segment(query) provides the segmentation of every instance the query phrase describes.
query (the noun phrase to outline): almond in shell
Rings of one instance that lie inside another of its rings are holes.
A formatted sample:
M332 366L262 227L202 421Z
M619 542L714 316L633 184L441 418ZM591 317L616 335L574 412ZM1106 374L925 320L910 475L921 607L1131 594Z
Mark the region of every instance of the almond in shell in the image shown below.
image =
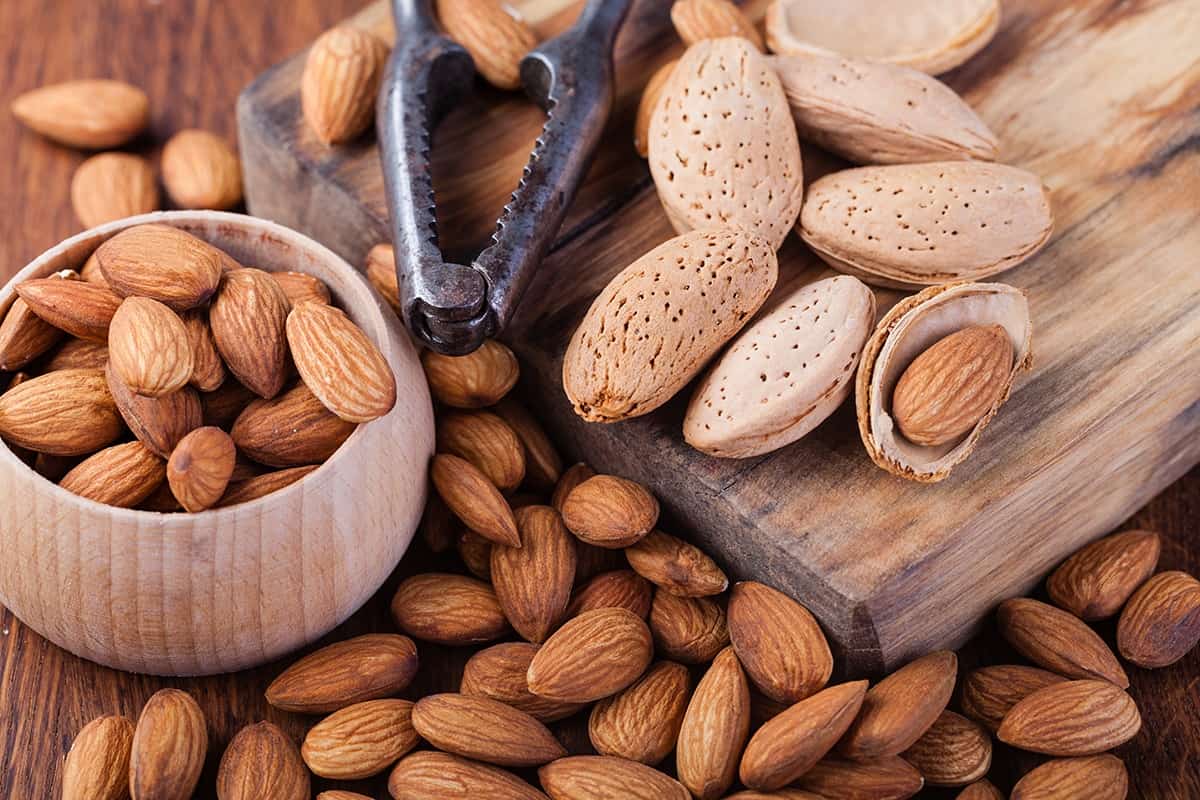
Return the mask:
M184 509L190 512L202 511L215 505L225 493L234 470L237 454L234 440L223 430L213 427L200 427L187 434L173 450L166 466L166 476L172 493Z
M320 141L327 145L341 144L354 139L367 130L374 118L375 101L382 78L389 50L382 41L365 30L344 25L328 30L316 40L308 53L301 79L301 103L304 116Z
M715 562L698 548L671 535L655 530L624 551L631 567L639 574L665 591L684 596L696 597L718 595L728 587L728 580L725 574Z
M263 398L273 398L280 392L287 378L288 339L286 329L290 306L286 296L278 284L263 270L242 268L224 274L220 290L209 311L209 322L216 345L228 368L242 384Z
M437 0L437 14L448 34L471 54L478 72L490 83L500 89L516 89L520 87L520 64L523 57L538 44L537 36L518 11L507 3L500 0Z
M217 800L257 800L262 797L277 800L307 800L310 796L310 778L295 745L289 736L273 723L263 721L243 728L234 736L222 757L217 777Z
M1061 676L1043 669L1021 665L993 665L972 670L963 679L959 706L965 715L994 732L998 729L1005 714L1021 699L1046 686L1068 680Z
M374 776L384 771L419 743L419 737L411 723L413 703L407 700L387 698L367 701L349 706L331 714L308 731L301 748L301 756L308 767L315 775L340 780L354 780Z
M903 758L920 771L927 785L960 787L970 784L986 775L992 763L992 743L988 732L975 723L949 710L943 712L924 734L903 754Z
M129 775L129 786L133 800L151 800L155 798L187 798L192 796L204 765L208 742L205 718L197 703L188 693L175 689L164 689L157 692L147 701L138 719L132 742Z
M1117 645L1122 656L1137 665L1146 668L1159 668L1178 662L1200 642L1200 581L1183 571L1166 571L1153 576L1136 591L1122 612L1117 626Z
M867 692L859 715L839 745L839 753L860 762L898 755L912 746L934 723L945 709L953 692L957 674L957 657L953 652L939 651L914 660L882 680Z
M661 762L675 748L690 695L690 678L687 668L674 662L664 661L654 665L634 684L620 693L597 703L591 712L588 723L588 736L593 747L602 755L617 756L653 766Z
M676 0L671 7L671 18L676 31L685 44L690 46L701 40L737 36L743 37L752 43L757 50L763 51L763 40L757 29L738 6L727 0Z
M92 80L71 81L42 87L20 95L12 104L12 113L27 127L61 144L82 149L97 150L118 147L140 135L149 124L149 101L145 92L127 83L114 80Z
M1109 682L1101 680L1075 680L1050 685L1023 698L1006 715L996 735L1000 740L1015 747L1054 756L1081 756L1098 754L1127 742L1137 734L1141 727L1141 719L1136 703L1125 691Z
M548 506L532 505L517 509L515 517L523 545L519 548L493 545L490 553L490 574L497 598L509 621L518 634L532 642L543 643L564 616L571 598L575 569L575 542L556 511Z
M121 303L110 324L108 342L110 367L126 386L138 395L158 397L178 391L188 383L193 374L194 360L192 345L183 321L168 307L150 298L128 297Z
M76 495L115 507L128 508L134 507L151 494L164 481L166 470L163 460L139 442L135 441L109 447L92 455L73 468L61 479L60 486Z
M1010 800L1124 800L1128 795L1129 782L1127 770L1121 759L1109 754L1084 757L1052 759L1040 765L1021 778L1013 788Z
M611 549L628 547L637 543L653 529L659 514L659 503L649 490L634 481L610 475L597 475L588 479L571 491L562 505L562 517L568 528L585 543Z
M553 800L691 800L688 791L679 783L665 774L638 762L609 756L573 756L557 760L539 769L538 775L542 785Z
M524 642L511 642L494 645L475 653L467 662L464 669L460 690L463 694L493 699L525 712L540 721L547 724L569 717L583 708L582 704L557 701L541 697L529 691L527 679L528 668L538 649L537 645Z
M624 609L607 608L587 612L568 621L551 636L532 659L527 674L530 691L540 696L560 701L584 703L610 696L629 686L641 675L652 660L653 646L650 632L643 619Z
M648 622L651 629L655 645L659 653L671 659L688 664L699 664L711 662L719 652L730 643L730 634L725 610L721 604L710 598L687 598L659 590L654 597Z
M53 278L26 280L15 287L17 294L35 314L48 323L76 337L99 343L107 343L109 325L121 303L121 298L104 286L77 280L62 280Z
M1030 598L1013 598L1002 603L997 610L997 622L1001 633L1018 652L1040 666L1069 678L1107 680L1123 689L1129 686L1129 679L1112 651L1100 636L1076 617L1068 612Z
M427 350L422 353L422 364L433 395L436 400L451 407L471 409L487 407L498 403L515 385L519 376L519 367L516 357L508 347L494 340L487 340L473 353L463 356L449 356Z
M203 304L215 294L222 275L222 265L228 257L215 247L182 230L162 224L144 224L120 232L100 246L95 253L101 271L109 287L120 296L142 296L158 300L176 311L183 311Z
M440 416L437 428L438 449L468 460L487 476L496 487L503 491L510 491L517 488L524 478L526 469L525 450L515 431L498 415L484 411L450 412Z
M110 393L102 371L93 369L70 369L53 372L26 380L0 395L0 434L7 442L41 453L64 456L86 455L115 442L124 429L113 398Z
M159 189L153 168L146 159L132 154L111 152L94 156L85 161L76 169L71 182L71 200L76 216L84 228L93 228L108 222L155 211L160 207Z
M256 399L239 414L229 432L240 451L253 460L266 465L279 468L322 463L334 453L358 426L354 423L346 422L330 412L302 382L272 399Z
M511 508L499 491L481 471L468 461L450 454L440 453L433 458L430 470L431 479L438 494L450 510L470 528L492 541L510 547L521 547L520 535Z
M67 755L62 774L62 800L123 800L129 796L129 766L134 727L127 718L119 716L103 716L88 723L77 735Z
M832 672L833 661L828 643L816 620L804 606L774 588L755 582L740 582L734 586L729 603L729 631L733 647L754 684L767 696L780 702L789 703L797 702L825 686Z
M159 397L145 397L133 393L114 372L110 363L104 373L109 391L119 413L135 437L154 453L164 459L168 458L185 435L202 425L202 409L197 393L188 386L175 392Z
M196 129L187 129L174 134L165 145L161 157L164 184L172 200L179 208L226 210L234 208L242 201L242 176L241 165L236 153L224 139L210 132Z
M409 578L401 583L391 603L392 615L401 629L418 639L453 646L483 643L500 638L510 630L507 620L491 587L482 581L465 576L440 573L427 573Z
M542 765L566 755L566 751L545 726L527 713L490 698L461 694L446 693L429 695L416 702L412 713L412 724L417 733L437 749L467 758L507 767L525 767Z
M1047 579L1047 591L1053 602L1086 621L1105 619L1115 615L1134 592L1154 573L1161 549L1160 536L1152 531L1132 530L1106 537L1084 547L1061 564Z
M397 694L405 688L415 675L418 664L417 649L410 638L396 634L369 634L331 644L300 659L278 676L266 689L266 699L273 706L282 710L300 713L324 713L338 710L357 703Z
M505 770L449 754L432 751L418 751L407 756L398 763L389 776L388 790L392 797L410 800L474 800L479 797L494 800L547 800L546 795Z

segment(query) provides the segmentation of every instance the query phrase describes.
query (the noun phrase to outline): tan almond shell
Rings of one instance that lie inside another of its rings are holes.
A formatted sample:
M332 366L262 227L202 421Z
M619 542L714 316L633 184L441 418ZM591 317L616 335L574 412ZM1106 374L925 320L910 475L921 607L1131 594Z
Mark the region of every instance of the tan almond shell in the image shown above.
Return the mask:
M676 232L715 227L740 227L763 236L777 251L793 225L803 202L802 164L798 139L783 89L769 61L742 37L728 37L697 42L686 51L663 88L650 121L648 153L649 166L663 207Z
M899 65L879 63L817 53L770 57L784 89L800 136L860 164L918 163L947 160L996 160L998 144L996 136L961 97L942 82L922 72Z
M861 167L827 175L810 185L799 225L801 237L827 264L876 286L909 289L953 281L980 280L1011 268L1032 256L1048 241L1054 225L1048 192L1037 175L1015 167L974 161L942 162Z
M800 439L832 414L852 392L855 366L875 322L875 298L873 292L855 277L842 275L810 283L782 299L776 307L746 328L709 370L693 394L683 424L684 440L697 449L716 457L745 458L770 452Z
M856 377L856 408L861 437L872 460L880 467L897 476L928 483L941 481L973 451L984 429L1010 395L1015 377L1032 366L1032 327L1027 298L1022 290L1001 283L961 283L931 287L898 303L882 319L865 346ZM966 326L999 324L1011 335L1015 361L1003 391L973 429L958 441L935 447L922 447L902 439L890 414L890 399L897 381L914 358L940 339Z
M789 54L809 52L838 53L868 60L900 64L932 74L939 74L961 64L987 45L998 29L1000 18L999 0L914 0L886 5L886 22L881 18L882 9L877 0L841 0L833 4L826 0L773 0L766 12L767 47L774 53Z

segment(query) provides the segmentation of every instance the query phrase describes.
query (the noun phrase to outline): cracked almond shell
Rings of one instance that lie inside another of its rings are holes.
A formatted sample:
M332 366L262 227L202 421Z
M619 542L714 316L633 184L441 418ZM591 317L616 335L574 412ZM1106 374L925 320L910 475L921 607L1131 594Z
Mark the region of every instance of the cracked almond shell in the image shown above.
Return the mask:
M856 377L856 404L860 435L873 462L896 476L927 483L941 481L973 451L983 430L1009 396L1016 376L1032 366L1032 326L1025 292L1005 284L959 283L929 288L896 304L882 319L865 346ZM994 324L1002 326L1012 340L1014 355L1012 368L997 399L967 434L955 441L932 447L916 445L901 435L891 414L892 395L898 380L915 358L946 336L969 326Z

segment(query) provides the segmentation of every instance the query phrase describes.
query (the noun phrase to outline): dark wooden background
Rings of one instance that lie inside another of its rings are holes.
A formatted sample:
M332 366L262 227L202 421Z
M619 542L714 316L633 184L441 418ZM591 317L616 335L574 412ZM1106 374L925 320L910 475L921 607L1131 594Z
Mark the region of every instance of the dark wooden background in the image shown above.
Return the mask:
M5 0L0 3L0 104L5 107L17 93L47 83L82 77L115 77L139 84L150 94L153 110L152 133L136 150L152 155L173 131L194 125L234 137L234 104L239 90L259 72L304 47L316 34L358 9L364 0L158 0ZM267 708L261 693L281 664L235 675L193 680L165 680L119 673L84 662L47 643L0 608L0 800L38 800L57 796L62 760L75 733L89 720L106 712L135 716L146 698L160 687L176 686L195 694L209 718L210 760L198 796L214 797L213 781L220 752L238 727L266 718L280 724L299 741L311 720ZM1200 798L1200 650L1168 669L1151 672L1131 668L1132 690L1144 715L1143 732L1122 750L1133 779L1131 797L1168 800ZM6 111L0 111L0 277L6 278L38 254L79 229L68 200L70 176L82 157L21 130ZM1200 548L1194 539L1200 514L1200 469L1196 469L1139 512L1129 523L1156 529L1166 535L1161 567L1185 569L1200 575ZM438 564L418 545L378 596L330 639L389 627L385 606L400 575ZM416 689L455 688L463 654L421 645L423 667ZM963 664L997 663L1014 657L989 629L963 653ZM1006 789L1034 760L1001 747L997 751L992 779ZM382 780L351 787L385 799ZM578 725L569 721L565 734L578 741ZM953 797L953 792L926 792L929 797ZM1111 641L1112 625L1101 628Z

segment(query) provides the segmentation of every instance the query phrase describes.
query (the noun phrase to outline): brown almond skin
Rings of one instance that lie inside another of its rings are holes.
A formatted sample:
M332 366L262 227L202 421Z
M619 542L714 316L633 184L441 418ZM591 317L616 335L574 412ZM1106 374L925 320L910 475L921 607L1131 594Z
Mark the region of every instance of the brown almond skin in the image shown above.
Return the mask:
M566 499L574 489L585 481L597 474L587 463L579 462L566 469L561 475L552 493L551 504L561 513Z
M903 758L919 770L927 785L957 787L968 785L986 775L992 763L992 745L990 736L982 727L962 716L948 710L943 712L929 729L903 754Z
M248 502L267 496L300 480L318 468L317 466L305 466L269 472L231 483L219 502L217 507L226 507Z
M274 724L264 721L243 728L234 736L221 759L217 777L217 800L259 800L266 797L272 800L306 800L311 796L309 775L291 738Z
M203 424L228 429L237 417L257 396L233 378L224 381L220 387L212 391L203 392L200 396L203 412Z
M491 556L494 545L491 541L468 528L464 528L459 535L455 545L456 550L460 558L472 575L486 582L492 582L491 567Z
M1010 796L1011 800L1124 800L1128 795L1128 773L1122 760L1110 754L1086 757L1053 759L1044 763L1027 773L1014 787ZM982 796L977 800L988 800L988 796ZM1000 798L998 793L991 796Z
M712 559L698 548L682 540L658 530L654 530L640 541L624 550L630 565L636 572L662 589L673 594L690 597L710 596L722 593L729 585L728 578Z
M957 795L956 800L1005 800L1004 796L995 786L985 779L976 782L966 787Z
M437 14L448 34L471 54L479 74L496 88L511 90L520 87L520 62L525 55L538 44L537 35L521 15L494 3L471 0L437 0Z
M1002 634L1018 652L1038 665L1069 678L1087 679L1092 678L1107 680L1123 689L1129 687L1128 677L1107 644L1083 622L1068 612L1030 598L1014 598L1002 602L997 611L998 626Z
M0 436L12 444L42 453L63 456L87 455L112 443L121 435L123 428L115 403L100 370L76 369L58 371L25 380L0 395Z
M462 694L493 699L525 712L539 721L548 724L571 716L583 708L583 704L556 701L534 695L528 688L527 671L539 646L525 642L512 642L493 645L476 653L466 662L460 688Z
M553 800L690 800L690 795L682 785L665 774L637 762L609 756L573 756L558 760L539 769L538 775L542 785Z
M454 455L439 453L433 457L430 469L430 476L436 490L449 509L470 528L494 542L511 547L521 547L520 535L512 511L507 502L496 487L481 471L468 461Z
M328 146L349 142L364 132L372 123L375 100L388 56L388 48L381 40L364 30L348 25L341 25L327 31L314 42L307 57L301 80L301 103L304 116L319 140Z
M134 508L162 484L166 474L165 462L141 443L136 441L112 446L93 454L69 471L62 479L59 486L75 494L111 506L125 508Z
M280 468L322 463L336 452L357 427L356 423L346 422L329 411L302 382L272 399L258 399L252 402L239 414L230 431L233 440L246 456L265 465Z
M469 461L488 477L491 482L504 492L518 488L525 476L525 449L513 429L497 415L481 411L471 412L451 412L441 415L437 427L437 445L439 451L452 454Z
M62 774L62 800L123 800L129 796L129 766L134 729L133 722L122 716L102 716L88 723L77 735L67 755Z
M473 800L478 797L493 800L548 800L544 794L505 770L452 755L433 751L418 751L403 758L392 771L388 783L388 790L392 797L407 800Z
M688 664L701 664L713 660L720 651L731 642L725 609L717 602L709 598L685 598L660 591L655 594L648 622L658 651L669 658Z
M1043 669L1021 665L996 665L979 668L968 673L963 679L960 700L961 711L969 718L983 725L994 733L1011 707L1026 696L1046 686L1068 680L1061 676Z
M165 798L191 798L203 768L208 742L205 718L196 701L187 693L174 689L164 689L155 693L143 707L134 732L130 761L129 786L133 800L159 800Z
M315 800L373 800L365 795L353 792L338 790L332 790L319 793Z
M265 271L254 269L236 269L225 274L220 289L209 310L209 322L216 345L228 369L245 386L259 396L268 399L277 396L286 381L288 348L286 326L290 305L282 289Z
M83 281L45 278L25 281L16 285L15 290L18 295L36 315L46 322L78 338L103 344L107 343L109 325L123 299L106 287Z
M217 503L226 491L236 463L237 451L233 439L221 429L212 427L201 427L192 431L181 440L172 453L166 465L166 476L173 495L185 510L195 513L209 508Z
M504 636L510 628L492 588L483 582L469 577L442 573L428 573L410 577L401 583L391 603L391 612L400 628L415 638L440 644L457 646L489 642Z
M227 257L218 249L184 231L162 224L146 224L124 230L100 246L95 252L102 274L111 290L122 297L133 295L152 298L179 312L201 305L215 294L221 279L223 261Z
M886 677L867 692L859 715L839 745L841 755L859 761L869 761L897 755L911 747L937 719L948 703L953 692L957 673L957 656L950 651L938 651L913 661Z
M596 704L593 708L588 720L588 737L596 751L602 755L616 756L653 766L661 762L675 747L690 695L690 677L687 667L673 662L663 661L654 665L635 683L623 691Z
M520 548L493 545L490 554L490 575L496 596L511 625L523 638L535 643L542 643L563 618L571 598L575 569L575 542L556 511L548 506L532 505L516 509L515 518L522 543Z
M644 671L653 658L653 647L650 632L643 620L625 609L607 608L588 612L568 621L550 637L533 658L527 673L530 691L542 697L568 702L586 703L612 695L631 685Z
M108 350L106 345L75 338L69 338L58 347L50 352L49 357L43 368L43 374L63 369L103 369L108 362Z
M727 796L726 800L825 800L814 794L798 789L784 789L772 792L760 792L752 790L741 791Z
M413 707L412 724L418 734L437 749L467 758L507 767L521 767L538 766L565 756L566 751L545 726L527 713L490 698L461 694L445 693L425 696Z
M186 129L175 134L166 142L161 155L161 167L164 186L177 207L188 209L230 210L241 202L243 193L241 164L236 153L226 140L210 132L196 129Z
M322 720L308 731L300 751L305 764L315 775L336 780L357 780L380 774L419 744L419 737L411 723L413 703L407 700L388 698L366 701L345 707Z
M826 688L786 709L761 726L751 739L742 757L739 772L742 784L757 790L771 791L783 788L808 771L832 749L858 714L867 690L868 681L856 681Z
M309 654L290 666L269 685L266 691L266 699L273 706L282 710L300 713L323 713L335 711L357 703L397 694L409 684L418 669L417 647L408 637L396 634L368 634L334 643Z
M545 491L552 490L561 476L564 467L561 456L541 425L523 405L511 396L506 396L493 408L494 412L504 420L516 435L523 446L525 466L525 481L532 488Z
M516 357L508 347L494 340L487 340L479 349L465 356L447 356L427 350L422 353L422 364L434 398L445 405L457 408L472 409L484 408L498 403L515 385L519 376L519 367Z
M740 8L727 0L676 0L671 7L671 18L676 31L685 44L689 46L701 40L734 36L739 36L751 42L760 52L764 51L763 39L756 27L745 15Z
M805 774L798 782L798 787L810 791L827 800L902 800L914 796L922 789L924 782L919 772L900 757L886 757L877 760L862 762L827 759L820 762Z
M635 482L611 475L597 475L586 480L570 492L562 504L562 516L567 526L575 535L588 544L611 549L628 547L638 542L654 528L659 516L658 500L646 488Z
M76 169L71 182L71 195L72 207L83 228L90 229L115 220L152 212L160 208L160 197L154 169L147 159L129 153L107 152L89 158Z
M320 279L302 272L290 271L278 271L269 273L274 280L280 285L293 308L299 303L306 301L328 304L332 301L331 293L327 285Z
M12 303L0 324L0 371L16 371L24 367L54 347L63 338L63 332L40 318L31 310L26 302L18 296Z
M138 136L149 124L149 101L145 92L127 83L113 80L87 79L49 85L22 94L12 102L12 112L23 124L42 135L67 146L88 150L119 147Z
M402 315L403 311L399 300L399 289L394 257L394 249L391 244L381 243L372 247L368 254L365 266L365 271L371 284L388 303L397 315Z
M741 582L734 586L729 603L728 618L730 636L733 646L752 681L767 696L780 702L795 703L825 686L832 672L832 656L826 638L812 614L802 605L776 589L757 582Z
M1005 717L997 733L1000 740L1015 747L1054 756L1073 756L1094 755L1119 746L1134 737L1141 728L1141 719L1135 702L1125 691L1104 680L1076 680L1051 685L1035 692L1017 703Z
M1157 533L1143 530L1131 530L1100 539L1079 550L1056 569L1047 580L1046 587L1051 600L1057 605L1086 621L1095 621L1108 618L1116 614L1137 588L1153 574L1159 559L1161 540Z
M1137 590L1122 612L1117 626L1117 645L1122 656L1137 665L1146 668L1160 668L1179 661L1200 642L1200 581L1183 571L1167 571L1155 575Z
M684 716L677 743L676 768L680 782L699 800L716 800L731 786L737 775L739 761L749 733L750 717L749 682L732 648L727 647L719 653L697 685Z
M225 369L211 332L205 312L198 310L192 310L182 315L193 357L193 369L190 379L191 385L199 391L210 392L220 388L226 377Z
M173 393L187 385L193 374L194 360L191 341L183 321L165 305L149 298L127 297L112 318L109 328L109 363L122 382L138 395L156 397Z
M105 372L108 389L120 415L136 438L157 455L167 460L178 444L188 433L202 425L203 419L202 408L197 394L190 386L160 397L147 397L134 394L113 371L110 363Z
M645 159L648 155L650 122L663 89L678 63L678 59L672 59L659 67L652 75L643 88L636 115L634 130L634 146L638 155Z
M590 610L613 607L624 608L644 619L650 614L653 594L653 587L649 582L631 570L617 570L599 574L577 589L571 599L564 617L571 618Z

